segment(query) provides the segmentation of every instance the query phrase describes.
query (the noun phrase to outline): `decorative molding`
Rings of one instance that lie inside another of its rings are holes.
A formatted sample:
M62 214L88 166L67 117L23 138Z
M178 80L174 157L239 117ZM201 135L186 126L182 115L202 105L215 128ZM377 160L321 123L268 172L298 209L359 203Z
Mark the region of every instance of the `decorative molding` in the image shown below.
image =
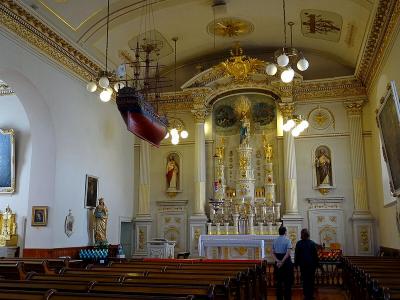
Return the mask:
M399 24L400 18L400 2L396 0L380 0L376 12L369 36L363 51L362 57L356 72L356 76L361 80L368 90L371 88L372 83L378 72L383 61L384 55L397 31L396 29Z
M0 80L0 96L4 96L13 95L15 94L14 90L6 83L5 82Z
M71 44L54 31L48 26L28 12L28 11L11 0L7 0L0 3L0 23L11 32L15 34L54 61L69 70L70 72L87 81L91 80L102 68L94 62Z

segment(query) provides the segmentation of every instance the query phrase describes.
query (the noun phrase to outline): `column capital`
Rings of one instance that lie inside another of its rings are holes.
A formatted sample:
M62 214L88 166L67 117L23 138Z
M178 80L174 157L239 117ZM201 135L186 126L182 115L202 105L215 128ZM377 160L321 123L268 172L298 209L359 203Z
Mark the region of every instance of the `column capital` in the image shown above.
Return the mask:
M345 102L344 105L346 110L349 115L361 115L364 103L363 101L347 101L349 102Z
M279 103L279 110L280 110L282 115L284 119L286 119L292 116L295 109L295 105L292 101L291 103Z
M196 123L204 123L206 118L210 112L211 111L207 108L203 107L204 108L199 108L191 110L192 113Z

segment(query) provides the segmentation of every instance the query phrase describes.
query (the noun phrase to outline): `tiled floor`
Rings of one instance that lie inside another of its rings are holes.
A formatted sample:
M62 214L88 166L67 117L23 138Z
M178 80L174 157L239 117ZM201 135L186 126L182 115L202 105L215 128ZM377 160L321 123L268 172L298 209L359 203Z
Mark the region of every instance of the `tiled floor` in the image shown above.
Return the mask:
M348 299L344 291L340 289L338 289L320 288L316 290L315 297L316 300L346 300ZM302 289L293 289L292 300L303 300L303 298ZM275 299L276 291L273 289L269 289L268 292L268 299Z

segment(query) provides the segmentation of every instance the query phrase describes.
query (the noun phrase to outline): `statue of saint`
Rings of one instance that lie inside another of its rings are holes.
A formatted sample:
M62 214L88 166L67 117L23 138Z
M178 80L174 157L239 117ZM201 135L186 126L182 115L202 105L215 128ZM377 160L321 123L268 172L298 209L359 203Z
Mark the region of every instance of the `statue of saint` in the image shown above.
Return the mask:
M248 140L250 135L250 122L248 118L247 117L245 112L242 112L240 131L240 145L244 144L248 144Z
M177 164L173 155L170 155L167 162L166 171L167 187L169 190L174 189L172 190L176 190L178 186L177 185L177 177L179 172L179 168Z
M320 148L317 152L316 159L315 157L316 168L317 182L318 186L321 185L331 185L331 161L326 149L324 148Z
M273 150L272 145L268 143L265 147L265 154L267 162L271 162L272 160L273 154Z
M102 244L107 243L106 231L107 227L108 215L108 210L106 206L105 207L104 199L100 197L99 202L99 203L96 207L94 213L95 220L94 223L94 227L95 243L98 244Z

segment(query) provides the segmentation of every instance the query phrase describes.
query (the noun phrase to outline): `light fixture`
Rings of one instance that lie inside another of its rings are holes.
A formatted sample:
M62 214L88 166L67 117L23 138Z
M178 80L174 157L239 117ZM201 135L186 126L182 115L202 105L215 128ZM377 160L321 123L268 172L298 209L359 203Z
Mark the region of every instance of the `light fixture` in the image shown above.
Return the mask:
M183 121L178 118L174 116L168 118L169 120L168 131L166 135L165 134L165 139L167 139L171 136L171 142L174 146L175 145L179 144L180 138L185 139L187 138L189 134L187 130L185 128ZM177 82L177 78L176 73L177 69L176 65L177 59L177 46L176 44L178 39L179 38L175 37L171 39L174 41L174 90L175 98L176 100ZM177 110L175 107L175 111Z
M269 75L273 76L278 72L278 66L281 71L281 75L280 75L282 82L286 83L290 83L293 79L295 74L292 66L295 65L299 71L303 71L307 70L309 66L309 62L303 55L300 51L293 47L293 31L292 31L294 23L290 22L287 23L290 27L290 47L287 47L286 21L286 13L285 0L283 0L283 18L284 40L284 44L282 48L274 52L274 58L275 62L271 63L267 63L265 72Z
M164 139L168 139L171 138L171 142L174 146L175 145L179 144L180 138L184 139L188 138L189 133L188 132L185 128L183 121L178 118L174 117L169 117L169 122L168 131L164 138Z
M105 62L105 71L100 72L95 80L89 82L86 87L89 92L96 92L98 86L103 89L100 93L100 99L102 102L106 102L110 101L112 97L113 91L109 86L113 76L113 73L108 71L108 56L109 34L109 26L110 4L110 0L107 0L107 10L106 33L106 49Z
M304 119L301 115L292 115L291 117L287 119L286 123L282 126L282 129L286 132L292 131L291 132L291 134L295 137L299 136L301 132L303 132L309 125L308 121Z

